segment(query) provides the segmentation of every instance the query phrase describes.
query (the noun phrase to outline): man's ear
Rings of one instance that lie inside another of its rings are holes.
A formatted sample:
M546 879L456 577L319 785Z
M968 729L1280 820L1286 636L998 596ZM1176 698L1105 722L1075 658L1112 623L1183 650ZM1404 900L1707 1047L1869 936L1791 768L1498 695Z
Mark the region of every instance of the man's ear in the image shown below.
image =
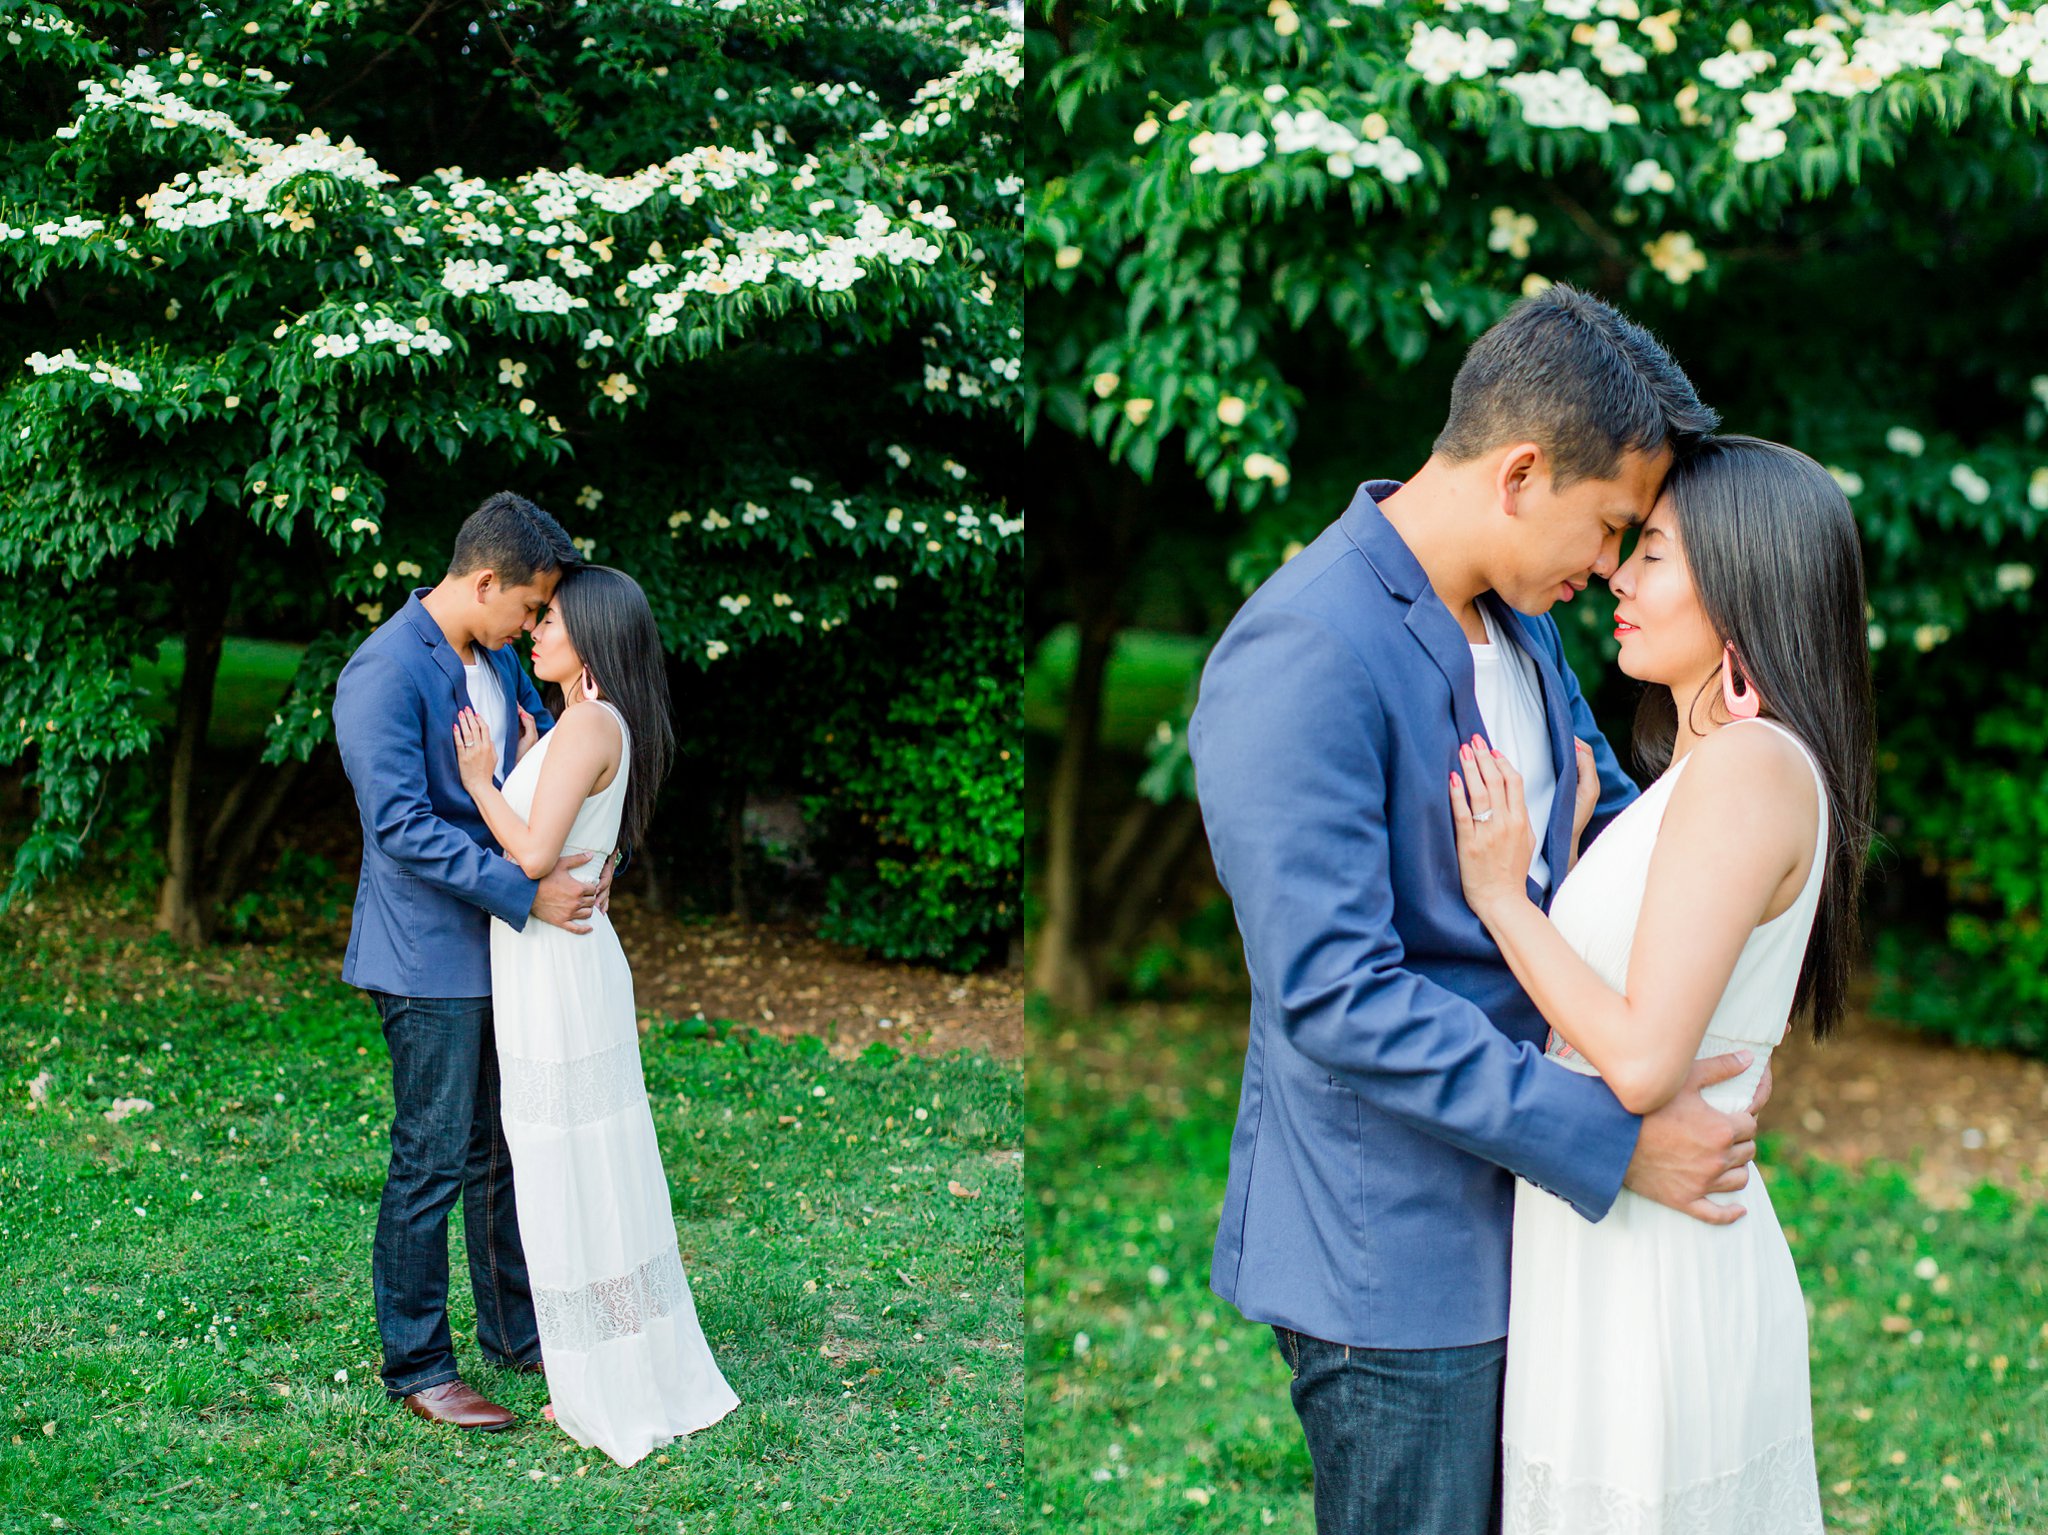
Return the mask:
M479 603L487 603L494 594L497 579L493 570L486 568L473 574L471 578L475 595Z
M1504 451L1498 465L1496 475L1496 491L1499 507L1509 517L1520 515L1522 500L1534 479L1546 469L1545 456L1540 446L1532 442L1523 442L1512 445Z

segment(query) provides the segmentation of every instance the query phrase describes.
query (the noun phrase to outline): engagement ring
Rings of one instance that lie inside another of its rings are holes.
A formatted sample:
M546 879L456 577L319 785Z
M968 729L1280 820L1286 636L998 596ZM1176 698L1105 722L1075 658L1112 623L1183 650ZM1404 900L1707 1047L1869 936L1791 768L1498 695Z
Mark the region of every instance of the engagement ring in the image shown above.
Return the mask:
M1487 821L1491 818L1493 811L1489 810L1475 814L1473 818L1475 823L1483 823Z

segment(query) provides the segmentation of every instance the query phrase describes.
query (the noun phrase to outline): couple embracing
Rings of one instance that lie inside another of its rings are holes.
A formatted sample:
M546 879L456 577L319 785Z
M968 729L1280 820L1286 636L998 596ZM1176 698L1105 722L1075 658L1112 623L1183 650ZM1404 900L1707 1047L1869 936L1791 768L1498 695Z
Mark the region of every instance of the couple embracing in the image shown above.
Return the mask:
M550 1418L575 1441L629 1465L675 1437L711 1425L738 1405L697 1323L642 1075L631 972L607 914L614 853L643 835L674 747L662 646L645 594L626 573L583 563L559 522L527 500L501 492L461 525L447 573L366 638L340 675L332 717L360 814L365 852L342 979L371 993L393 1058L391 1159L373 1246L373 1285L387 1395L424 1419L482 1431L512 1428L517 1417L461 1381L448 1324L448 1214L460 1195L481 1352L494 1365L547 1376ZM510 643L531 632L534 676L551 686L545 704Z
M1205 671L1189 739L1215 865L1237 911L1252 988L1250 1041L1211 1284L1249 1318L1273 1325L1314 1466L1318 1531L1443 1535L1820 1535L1804 1305L1788 1247L1753 1159L1771 1052L1799 1011L1824 1035L1843 1015L1872 794L1874 739L1860 545L1849 505L1825 469L1787 446L1727 435L1662 346L1605 304L1561 285L1519 303L1468 352L1432 455L1408 482L1368 481L1342 516L1257 591L1226 630ZM1598 574L1616 594L1620 669L1645 685L1632 747L1654 781L1639 793L1594 724L1548 614Z

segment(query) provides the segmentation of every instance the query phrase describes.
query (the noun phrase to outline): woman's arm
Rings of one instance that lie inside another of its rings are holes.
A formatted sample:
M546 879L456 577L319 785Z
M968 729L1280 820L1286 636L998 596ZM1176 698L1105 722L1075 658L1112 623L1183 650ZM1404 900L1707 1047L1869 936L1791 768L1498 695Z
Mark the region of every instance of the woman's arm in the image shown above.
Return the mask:
M1452 780L1453 811L1466 896L1546 1021L1593 1064L1624 1106L1636 1113L1651 1113L1679 1091L1747 939L1790 878L1806 874L1820 812L1810 773L1796 748L1770 730L1723 730L1698 745L1672 793L1651 859L1624 994L1610 988L1527 898L1525 880L1532 842L1519 776L1487 747L1464 756L1465 774Z
M552 730L553 742L535 788L531 825L515 813L491 778L497 758L487 727L474 710L463 710L454 726L461 778L503 851L534 879L544 876L558 860L575 816L608 767L616 771L623 740L617 724L604 709L573 709Z

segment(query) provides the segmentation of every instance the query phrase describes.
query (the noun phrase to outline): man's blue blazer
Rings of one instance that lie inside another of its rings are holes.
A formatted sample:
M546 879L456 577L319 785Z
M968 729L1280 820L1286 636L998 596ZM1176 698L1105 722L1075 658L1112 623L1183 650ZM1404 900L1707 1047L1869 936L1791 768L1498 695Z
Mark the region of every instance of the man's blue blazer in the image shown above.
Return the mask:
M488 997L491 992L488 921L494 915L523 930L538 884L501 851L459 776L453 738L454 716L470 702L460 658L421 602L424 587L365 640L340 673L332 712L337 742L358 806L365 849L342 980L360 988L413 997ZM509 703L500 778L516 763L517 708L524 707L544 734L554 725L511 644L493 652L479 644L474 651L491 667Z
M1641 1127L1603 1083L1542 1058L1546 1026L1462 895L1448 792L1460 741L1482 734L1468 640L1376 503L1400 483L1373 480L1320 536L1273 575L1233 618L1206 665L1188 734L1202 811L1218 875L1234 904L1252 989L1248 1050L1211 1286L1250 1318L1355 1346L1410 1349L1469 1345L1506 1336L1514 1173L1567 1199L1589 1220L1603 1216L1619 1189ZM1555 621L1516 614L1488 593L1481 599L1536 662L1558 783L1544 847L1551 870L1567 869L1577 775L1572 734L1592 743L1603 789L1590 838L1637 793L1602 737L1563 657Z

